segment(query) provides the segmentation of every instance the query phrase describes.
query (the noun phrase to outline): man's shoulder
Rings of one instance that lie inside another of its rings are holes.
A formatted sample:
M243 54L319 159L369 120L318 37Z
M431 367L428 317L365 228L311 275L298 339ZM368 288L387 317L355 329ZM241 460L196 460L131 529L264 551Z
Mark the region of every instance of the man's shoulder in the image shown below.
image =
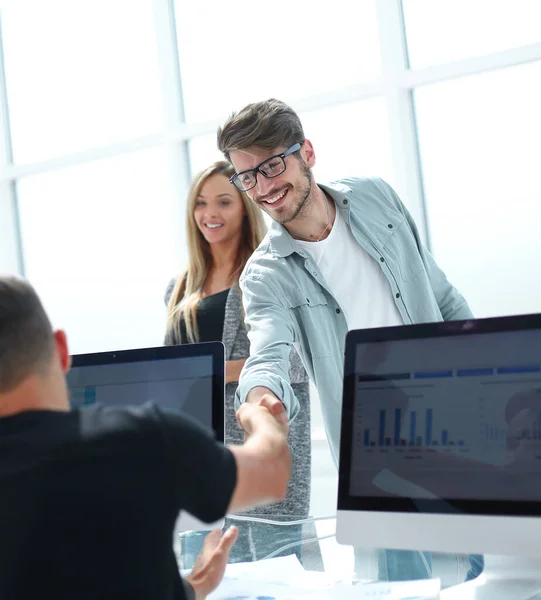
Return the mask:
M390 217L403 215L403 205L398 195L392 186L384 180L378 177L351 177L338 180L322 186L331 192L350 199L351 207L352 211L361 217L370 219L376 215L382 213Z
M387 201L389 201L389 195L395 192L393 189L386 181L379 177L371 176L363 177L347 177L332 181L323 185L333 190L347 194L366 196Z
M280 256L273 250L271 240L276 233L271 228L265 236L259 245L247 261L240 278L241 283L248 278L262 278L266 276L271 272L275 271L278 265L286 263L286 257Z

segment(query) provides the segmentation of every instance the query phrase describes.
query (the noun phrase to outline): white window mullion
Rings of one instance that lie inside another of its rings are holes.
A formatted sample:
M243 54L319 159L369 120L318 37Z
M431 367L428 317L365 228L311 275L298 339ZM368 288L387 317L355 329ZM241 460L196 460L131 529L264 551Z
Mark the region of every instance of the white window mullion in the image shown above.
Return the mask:
M424 243L429 246L429 237L424 198L415 119L411 91L403 85L408 68L407 51L402 11L401 0L377 0L378 22L380 38L383 85L388 111L393 161L396 177L396 187L416 222Z
M15 186L15 182L6 179L0 185L0 272L16 273L20 275L24 275L24 262L22 252L21 235L18 216L18 206ZM1 18L0 12L0 181L8 170L12 160L11 143L3 54Z
M166 133L172 133L171 140L167 143L168 151L169 171L172 183L171 187L176 201L172 202L173 210L172 219L175 226L175 259L181 270L186 260L185 219L185 203L191 177L189 160L188 143L187 139L177 139L174 133L184 121L184 109L174 13L174 0L153 0L154 8L154 16L160 68L160 75L165 115Z

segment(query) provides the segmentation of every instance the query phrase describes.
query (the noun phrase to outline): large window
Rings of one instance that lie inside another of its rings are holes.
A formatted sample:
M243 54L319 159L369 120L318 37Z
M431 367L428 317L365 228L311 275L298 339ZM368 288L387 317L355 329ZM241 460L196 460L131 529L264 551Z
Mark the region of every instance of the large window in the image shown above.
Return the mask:
M187 121L221 118L249 103L271 97L276 97L290 102L311 95L374 79L380 74L379 47L375 0L335 0L332 4L303 0L266 4L245 0L230 2L218 2L206 0L191 2L175 0L175 8L185 111Z
M13 154L16 163L28 163L160 131L164 125L157 53L151 0L108 0L61 2L48 2L26 3L11 2L1 12L7 94L11 123Z
M434 253L452 281L462 290L477 316L488 316L541 311L541 279L538 275L541 252L539 229L541 222L541 185L538 174L541 163L541 121L538 110L541 105L541 61L535 63L420 88L415 95L429 222Z
M541 41L541 2L537 0L403 0L410 64L414 68L440 64L489 54Z
M85 164L23 179L18 186L23 247L27 276L39 292L55 326L66 328L73 353L161 345L165 331L165 311L163 297L168 280L181 269L174 259L174 228L171 222L172 203L179 201L171 194L166 158L160 148Z

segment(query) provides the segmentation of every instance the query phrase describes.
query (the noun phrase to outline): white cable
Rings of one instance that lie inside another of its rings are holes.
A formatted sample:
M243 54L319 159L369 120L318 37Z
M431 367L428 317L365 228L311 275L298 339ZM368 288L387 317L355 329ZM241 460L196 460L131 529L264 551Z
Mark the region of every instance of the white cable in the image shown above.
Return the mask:
M419 551L418 551L420 555L426 569L428 577L430 580L432 577L432 569L430 568L426 559L423 552Z

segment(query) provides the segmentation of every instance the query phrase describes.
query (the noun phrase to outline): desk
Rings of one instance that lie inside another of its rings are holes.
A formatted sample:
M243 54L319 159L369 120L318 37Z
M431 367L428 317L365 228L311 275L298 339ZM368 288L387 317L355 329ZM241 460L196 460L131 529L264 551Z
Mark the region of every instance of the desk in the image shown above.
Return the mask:
M239 529L239 538L230 555L230 562L235 563L266 559L295 553L306 570L325 572L340 580L362 584L378 581L383 558L381 551L362 549L338 544L335 539L336 515L304 518L296 515L279 516L275 517L276 523L262 522L269 517L259 517L256 513L248 516L228 517L226 525L235 524ZM434 553L432 557L432 577L441 579L443 588L448 588L463 582L469 567L468 557L464 555L449 555ZM178 562L182 569L190 569L203 543L205 532L186 532L178 536L176 548ZM429 578L430 570L425 577Z

